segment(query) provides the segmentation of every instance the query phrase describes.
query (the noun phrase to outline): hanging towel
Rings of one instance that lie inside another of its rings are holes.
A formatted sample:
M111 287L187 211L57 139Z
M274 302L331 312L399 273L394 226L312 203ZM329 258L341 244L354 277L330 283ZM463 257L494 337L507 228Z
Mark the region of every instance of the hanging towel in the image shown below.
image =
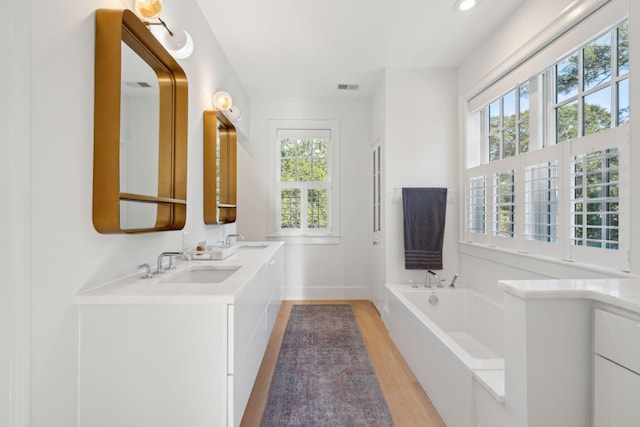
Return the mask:
M447 192L447 188L403 188L404 231L405 269L426 269L443 270L442 252L445 223Z

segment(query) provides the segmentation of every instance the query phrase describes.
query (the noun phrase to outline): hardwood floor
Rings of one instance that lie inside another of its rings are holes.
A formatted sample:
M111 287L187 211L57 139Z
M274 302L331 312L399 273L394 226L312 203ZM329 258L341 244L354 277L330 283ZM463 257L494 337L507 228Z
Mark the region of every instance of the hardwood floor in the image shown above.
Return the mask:
M360 300L342 300L338 301L284 301L277 317L273 331L246 409L240 427L252 427L259 426L283 337L291 309L292 304L351 304L373 366L397 427L440 427L445 425L433 405L395 346L389 335L377 311L371 302Z

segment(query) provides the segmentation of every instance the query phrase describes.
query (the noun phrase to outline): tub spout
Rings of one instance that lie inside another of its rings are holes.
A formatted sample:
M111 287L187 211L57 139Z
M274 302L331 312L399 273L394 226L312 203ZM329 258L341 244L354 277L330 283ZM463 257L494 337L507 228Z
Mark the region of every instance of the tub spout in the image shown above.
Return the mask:
M437 287L441 286L439 277L435 272L431 270L427 270L425 280L425 287L431 288L434 283Z

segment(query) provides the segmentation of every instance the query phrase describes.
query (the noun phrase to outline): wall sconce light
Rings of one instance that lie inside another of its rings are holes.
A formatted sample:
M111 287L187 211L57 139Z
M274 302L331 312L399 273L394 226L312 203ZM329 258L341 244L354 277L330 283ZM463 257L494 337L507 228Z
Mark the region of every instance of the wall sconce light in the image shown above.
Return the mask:
M231 106L225 113L225 114L232 122L236 122L240 120L242 117L241 110L236 106Z
M477 0L457 0L454 5L454 9L457 11L463 12L467 11L471 9L477 4Z
M137 15L145 19L155 19L159 17L163 9L163 5L162 0L136 0L134 6Z
M167 24L160 18L163 8L162 0L135 0L134 8L138 16L145 20L154 19L158 19L159 22L155 22L143 21L146 26L158 25L162 25L166 31L160 38L161 43L174 58L179 59L184 59L189 57L193 51L193 41L190 35L184 29L176 27L169 28Z
M219 91L214 94L213 98L213 102L216 109L220 111L225 111L229 110L232 106L233 101L231 95L227 92L223 91Z
M173 27L167 30L167 33L163 34L161 42L168 51L177 59L184 59L189 57L193 51L193 41L190 35L186 31L181 28Z

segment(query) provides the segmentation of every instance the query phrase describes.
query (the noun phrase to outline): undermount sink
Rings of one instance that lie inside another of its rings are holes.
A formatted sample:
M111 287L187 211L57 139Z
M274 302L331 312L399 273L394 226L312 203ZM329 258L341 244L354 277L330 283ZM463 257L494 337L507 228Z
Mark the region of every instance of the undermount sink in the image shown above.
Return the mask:
M242 250L247 249L255 249L260 250L265 249L269 246L268 245L262 244L246 244L238 246L240 247L238 248Z
M168 278L162 281L164 283L198 283L202 284L219 283L224 281L240 268L239 266L212 267L205 267L191 268Z

